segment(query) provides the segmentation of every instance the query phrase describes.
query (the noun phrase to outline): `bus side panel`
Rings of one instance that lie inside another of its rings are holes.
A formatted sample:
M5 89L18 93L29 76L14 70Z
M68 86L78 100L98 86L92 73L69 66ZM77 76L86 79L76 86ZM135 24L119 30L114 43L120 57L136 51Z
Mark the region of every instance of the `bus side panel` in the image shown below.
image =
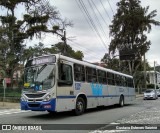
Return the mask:
M102 90L102 94L100 89L99 91L101 92L99 92L98 103L99 106L107 106L108 104L108 99L110 98L109 95L108 90L108 86L106 85L99 85L103 87L101 88Z
M109 97L107 85L98 84L94 83L89 83L79 82L75 82L75 95L81 94L85 94L87 98L87 108L91 108L99 106L108 105L108 99Z
M136 96L135 92L135 88L129 88L129 92L130 100L131 101L135 100Z
M76 96L80 94L85 94L85 95L87 98L87 108L92 108L97 106L98 104L98 98L94 96L93 96L91 88L91 84L90 83L80 82L75 82L74 87L75 88L74 91L74 95Z
M112 105L116 103L117 101L117 94L116 87L111 85L108 85L108 97L109 95L108 100L108 105Z
M64 86L66 87L57 87L57 97L56 106L57 104L56 109L56 111L64 111L71 110L75 108L75 96L73 94L73 87L68 87Z

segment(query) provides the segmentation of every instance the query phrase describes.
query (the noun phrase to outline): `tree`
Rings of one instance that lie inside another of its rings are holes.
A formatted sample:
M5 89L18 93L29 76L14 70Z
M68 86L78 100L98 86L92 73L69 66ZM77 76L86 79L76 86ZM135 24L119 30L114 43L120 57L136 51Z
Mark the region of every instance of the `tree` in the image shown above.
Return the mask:
M71 47L67 44L64 44L64 42L60 42L54 45L50 48L46 48L44 49L45 53L55 54L59 53L63 53L65 47L66 53L65 55L69 57L76 58L74 59L82 60L84 56L82 52L83 51L75 51L71 48L73 47Z
M138 59L139 61L138 65L137 62L135 65L135 61L128 61L130 73L131 75L135 75L134 74L138 68L141 62L140 60L142 60L142 56L148 51L151 44L151 42L147 40L147 36L145 34L146 31L150 32L151 30L151 26L152 24L158 26L160 25L160 22L153 19L156 15L157 11L155 10L154 10L149 13L148 14L149 6L145 7L147 8L142 8L139 0L121 0L121 1L117 3L118 8L111 25L110 26L110 34L112 37L111 44L110 42L109 50L111 54L115 54L116 49L117 50L128 49L134 49L136 52L137 61Z
M2 63L0 64L2 69L3 68L10 69L11 71L10 75L7 76L11 77L11 81L15 70L17 67L18 63L21 59L22 52L23 52L25 47L24 42L25 39L31 39L34 37L41 38L43 32L44 33L51 33L55 34L60 35L59 32L61 32L60 28L62 25L62 23L67 25L67 24L66 20L65 22L61 19L60 18L59 12L54 8L56 7L51 6L47 0L0 0L0 5L2 8L0 9L4 11L2 12L6 12L4 16L1 11L0 20L1 21L0 26L0 35L1 33L0 39L0 43L1 47L0 48L0 52L3 57ZM20 5L24 6L25 10L23 17L19 19L16 16L15 11L18 5ZM10 67L6 68L7 64Z
M25 49L22 56L23 63L24 63L31 58L39 56L46 54L61 54L62 50L63 52L64 47L66 47L66 53L68 53L67 56L80 60L82 60L84 56L82 52L80 51L75 51L68 45L65 46L63 42L60 42L54 45L50 48L44 47L44 44L40 42L38 45L36 44L32 47L31 45L29 48L25 48Z
M115 57L115 56L111 58L109 54L105 54L103 58L100 60L103 61L105 63L107 68L110 69L117 71L121 71L120 67L120 63L119 59Z
M106 63L106 67L113 70L118 71L119 71L126 74L130 74L129 68L128 66L129 64L125 61L120 61L115 55L112 59L109 55L110 54L105 54L102 60L100 60ZM144 85L146 81L144 81L144 75L143 66L143 62L142 62L138 60L137 59L134 63L136 64L134 65L139 67L137 68L133 68L137 70L138 71L134 72L133 78L134 76L134 82L135 86L137 89L138 93L141 93L142 92L142 88L145 88ZM145 61L146 63L146 70L149 71L152 69L149 64L147 60ZM147 80L149 80L148 78L150 77L148 77Z
M29 48L25 48L23 51L23 53L21 57L21 61L23 61L23 64L31 58L43 55L44 54L46 54L45 48L43 43L39 42L38 46L37 44L34 44L34 46L29 46Z

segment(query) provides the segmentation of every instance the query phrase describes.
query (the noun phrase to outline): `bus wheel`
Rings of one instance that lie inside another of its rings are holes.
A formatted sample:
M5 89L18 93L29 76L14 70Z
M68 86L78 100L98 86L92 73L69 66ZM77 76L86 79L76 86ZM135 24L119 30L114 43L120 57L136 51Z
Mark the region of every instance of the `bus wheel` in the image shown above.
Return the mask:
M83 98L79 97L78 96L76 103L76 107L74 111L75 113L75 115L80 115L84 113L85 109L85 103Z
M119 105L121 107L125 106L124 105L124 97L122 96L120 96Z

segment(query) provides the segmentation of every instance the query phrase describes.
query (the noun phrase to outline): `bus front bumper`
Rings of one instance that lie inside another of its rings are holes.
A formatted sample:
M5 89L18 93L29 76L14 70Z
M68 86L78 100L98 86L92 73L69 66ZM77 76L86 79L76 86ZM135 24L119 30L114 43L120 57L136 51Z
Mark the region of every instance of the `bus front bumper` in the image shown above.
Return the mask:
M21 106L21 110L25 110L40 111L47 111L45 110L50 111L55 111L56 103L56 99L51 99L50 101L46 102L30 102L22 101L20 102Z

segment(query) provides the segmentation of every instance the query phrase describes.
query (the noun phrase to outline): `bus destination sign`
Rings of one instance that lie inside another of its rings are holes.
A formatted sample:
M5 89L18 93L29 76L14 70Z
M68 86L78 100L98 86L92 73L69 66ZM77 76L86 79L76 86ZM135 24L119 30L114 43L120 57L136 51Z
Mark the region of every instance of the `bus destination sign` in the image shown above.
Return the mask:
M25 67L30 67L31 66L43 64L50 63L55 63L56 61L56 56L52 55L53 56L45 56L32 59L27 62Z
M45 57L36 58L32 60L32 64L30 65L36 65L48 63L55 63L56 61L56 57L54 56L43 56Z

